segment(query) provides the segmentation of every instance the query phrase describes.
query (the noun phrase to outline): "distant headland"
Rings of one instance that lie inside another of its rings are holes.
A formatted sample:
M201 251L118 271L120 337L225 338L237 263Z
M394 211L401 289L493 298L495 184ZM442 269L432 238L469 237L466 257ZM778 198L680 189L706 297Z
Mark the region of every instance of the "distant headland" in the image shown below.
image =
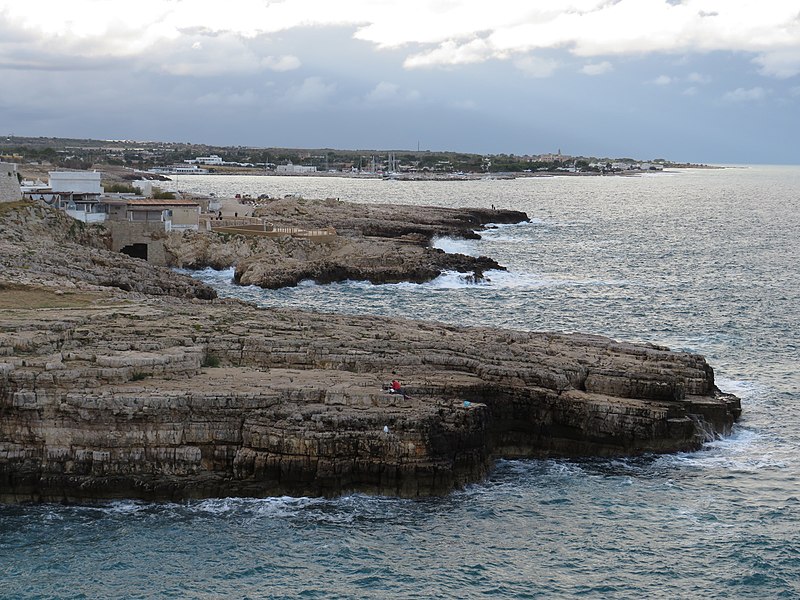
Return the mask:
M310 149L240 146L220 146L182 142L166 142L6 136L0 138L0 160L25 165L26 170L47 169L102 169L108 177L123 179L126 171L138 171L163 176L201 174L256 174L260 175L378 177L402 179L459 179L528 177L532 176L630 174L676 168L720 168L710 165L676 161L659 158L649 159L571 155L558 151L539 154L477 154L451 151L358 149L354 150L324 148Z

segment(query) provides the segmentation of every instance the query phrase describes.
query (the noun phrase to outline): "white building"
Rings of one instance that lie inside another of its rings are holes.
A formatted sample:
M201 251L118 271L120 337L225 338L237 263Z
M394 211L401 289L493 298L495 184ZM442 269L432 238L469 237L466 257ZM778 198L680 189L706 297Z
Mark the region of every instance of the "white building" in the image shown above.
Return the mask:
M140 190L141 194L145 197L151 197L153 193L153 189L154 185L152 180L136 180L130 182L131 186Z
M52 191L60 193L87 194L95 194L99 195L103 193L101 185L101 173L96 171L88 172L84 171L49 172L49 185Z
M85 222L101 222L105 220L105 213L99 210L99 202L103 189L101 185L101 173L96 171L70 171L66 172L49 172L49 186L53 194L58 196L58 207L63 209L69 215L78 220Z
M185 165L173 165L161 167L152 167L148 172L156 174L207 174L209 170L200 168L195 165Z
M0 202L12 202L22 200L22 194L17 172L16 165L12 163L4 163L0 162Z
M276 168L276 174L293 174L316 173L318 168L315 166L311 166L295 165L291 163L285 165L278 165Z
M220 166L224 164L223 160L220 156L216 155L211 155L206 157L196 157L194 162L198 164L211 165L216 165Z

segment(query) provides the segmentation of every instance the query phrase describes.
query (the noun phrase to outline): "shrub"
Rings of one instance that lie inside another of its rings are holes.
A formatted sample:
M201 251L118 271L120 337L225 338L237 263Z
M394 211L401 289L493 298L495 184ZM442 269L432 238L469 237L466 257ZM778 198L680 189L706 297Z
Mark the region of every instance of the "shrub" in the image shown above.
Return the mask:
M119 183L107 184L109 185L104 186L104 191L111 193L124 193L141 194L141 190L137 187L135 187L129 184Z
M157 187L153 187L152 193L152 197L155 199L165 200L170 199L175 199L176 195L172 192L168 192L164 191Z
M211 353L207 353L202 364L203 367L217 368L221 365L219 357Z

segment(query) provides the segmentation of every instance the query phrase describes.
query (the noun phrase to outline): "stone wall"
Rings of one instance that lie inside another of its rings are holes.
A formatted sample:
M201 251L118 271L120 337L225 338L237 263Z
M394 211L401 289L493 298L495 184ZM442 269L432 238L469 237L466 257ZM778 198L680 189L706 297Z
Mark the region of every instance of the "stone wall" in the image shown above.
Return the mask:
M0 202L12 202L22 200L22 195L17 174L16 165L8 163L0 163Z
M117 221L107 221L106 225L111 232L112 244L112 251L121 252L124 248L133 246L137 244L145 244L147 248L147 262L160 266L167 266L167 260L164 248L164 242L169 234L165 232L163 222L139 222Z

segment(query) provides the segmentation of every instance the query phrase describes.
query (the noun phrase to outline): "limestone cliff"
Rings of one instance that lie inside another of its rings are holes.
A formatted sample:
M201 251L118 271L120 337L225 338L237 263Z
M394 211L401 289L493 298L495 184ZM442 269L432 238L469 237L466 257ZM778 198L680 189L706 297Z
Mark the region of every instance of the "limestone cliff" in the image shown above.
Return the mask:
M739 413L738 399L717 393L711 369L701 357L654 347L619 343L600 337L469 329L394 320L257 309L233 301L202 302L163 298L130 303L107 300L78 308L5 310L0 337L0 501L124 498L171 499L212 496L294 494L331 495L354 491L410 496L441 493L483 476L494 457L616 455L696 449L709 429L725 434ZM396 377L403 381L405 396L385 393L381 385Z
M725 434L740 413L739 400L716 390L712 370L702 357L650 345L632 345L594 336L535 333L456 327L381 318L323 315L284 310L260 310L237 301L201 300L214 292L184 277L105 250L102 230L83 227L52 210L22 203L0 207L0 449L0 501L67 501L114 498L177 499L206 496L296 494L331 495L354 491L411 496L442 493L483 476L495 457L617 455L697 449L709 433ZM405 394L387 394L382 385L394 378L402 380ZM234 245L232 254L248 250Z
M296 225L300 222L310 227L321 227L332 226L343 235L362 235L371 237L398 238L414 233L428 240L440 236L476 239L480 237L478 232L490 224L507 224L527 221L528 217L524 212L513 210L499 210L483 208L451 208L428 206L385 204L363 204L343 202L337 199L316 200L289 197L281 199L268 200L258 206L253 214L267 219L275 225Z
M254 212L277 226L316 228L332 226L337 228L338 236L322 241L289 237L267 238L188 233L172 236L165 240L165 248L170 264L180 267L199 268L210 266L217 269L236 266L235 280L244 285L256 285L271 289L296 285L303 280L311 280L322 284L347 280L361 280L377 284L407 282L421 283L432 280L448 270L466 273L480 280L486 271L504 268L491 258L447 253L430 246L435 235L477 239L476 230L482 230L490 223L515 223L527 221L527 215L519 211L479 209L453 209L432 207L345 203L337 200L310 200L287 198L268 201Z
M42 286L60 289L93 288L110 288L153 295L167 295L183 297L212 298L217 296L213 289L191 278L109 250L110 246L107 230L100 225L86 225L67 216L63 212L33 203L19 202L0 205L0 282Z

